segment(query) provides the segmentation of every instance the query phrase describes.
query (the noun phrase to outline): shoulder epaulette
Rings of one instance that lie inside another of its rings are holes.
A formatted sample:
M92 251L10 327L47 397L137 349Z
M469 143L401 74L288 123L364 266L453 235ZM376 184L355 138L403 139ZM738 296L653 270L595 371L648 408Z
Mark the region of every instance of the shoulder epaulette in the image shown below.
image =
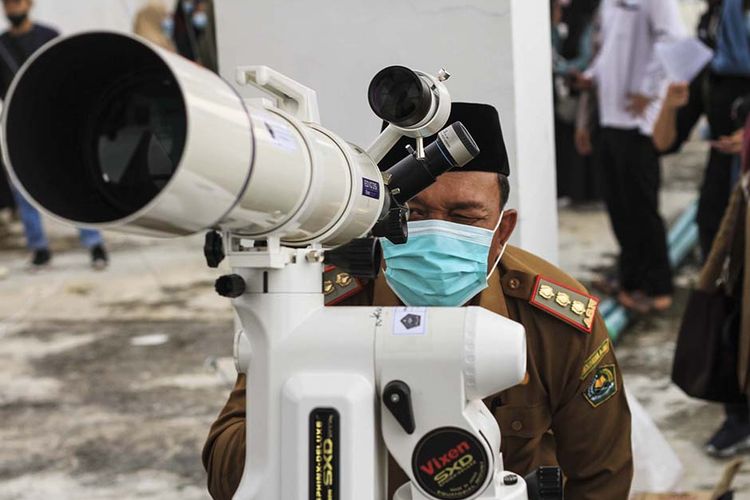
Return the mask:
M536 280L530 299L530 304L552 315L586 333L592 333L599 301L598 299L567 286L545 278L539 274Z
M325 296L325 305L330 306L335 305L359 293L364 290L364 286L359 280L348 273L340 270L333 266L326 266L323 277L323 292Z

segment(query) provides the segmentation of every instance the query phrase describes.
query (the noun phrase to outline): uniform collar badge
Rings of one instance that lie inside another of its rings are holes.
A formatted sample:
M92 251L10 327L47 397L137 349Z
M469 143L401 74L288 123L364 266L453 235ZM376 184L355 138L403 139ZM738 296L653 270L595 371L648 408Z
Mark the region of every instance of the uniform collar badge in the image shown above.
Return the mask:
M529 300L530 304L552 315L586 333L592 333L599 301L597 298L578 291L570 287L546 278L540 275L536 277L536 282Z

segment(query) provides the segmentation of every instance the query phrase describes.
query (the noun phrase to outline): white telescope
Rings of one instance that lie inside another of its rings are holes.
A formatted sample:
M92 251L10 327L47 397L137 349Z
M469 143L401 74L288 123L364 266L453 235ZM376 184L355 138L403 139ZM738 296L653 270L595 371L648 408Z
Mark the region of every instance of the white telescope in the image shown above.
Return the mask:
M215 74L200 70L195 64L129 36L110 33L86 33L55 42L35 55L21 70L9 90L3 125L5 141L4 156L13 180L30 200L55 217L74 224L93 227L115 225L126 231L159 236L186 235L214 227L255 240L278 237L284 245L305 246L317 242L329 248L367 234L388 208L386 192L380 172L368 155L316 124L317 108L314 92L266 68L248 68L239 72L240 79L300 96L299 120L277 107L254 106L245 102L231 86ZM467 162L479 151L461 127L455 126L464 143L449 128L448 144L456 158L444 170ZM451 102L435 100L416 125L422 128L430 120L435 134L444 125ZM436 131L433 119L438 113L443 119Z
M351 283L352 275L373 277L380 266L377 238L406 242L406 202L446 171L464 166L480 152L462 123L447 124L451 103L444 70L435 76L394 65L377 74L368 92L372 109L390 124L367 150L351 144L319 125L316 92L264 66L237 69L237 82L262 88L271 99L245 100L222 78L134 36L98 31L76 35L47 44L22 67L8 91L2 119L2 150L12 181L31 202L54 218L79 226L109 228L155 236L180 236L208 230L205 253L212 268L227 256L234 273L217 279L217 292L232 299L242 326L234 337L237 370L248 375L247 442L244 472L236 500L384 500L386 479L386 446L412 480L395 494L398 500L459 499L525 500L535 488L511 472L503 471L498 424L480 400L521 382L525 372L525 336L520 324L476 307L453 309L426 308L324 307L322 278L324 261L342 265L341 284ZM403 135L417 138L417 146L397 165L382 174L375 164ZM437 134L439 139L424 148L422 139Z

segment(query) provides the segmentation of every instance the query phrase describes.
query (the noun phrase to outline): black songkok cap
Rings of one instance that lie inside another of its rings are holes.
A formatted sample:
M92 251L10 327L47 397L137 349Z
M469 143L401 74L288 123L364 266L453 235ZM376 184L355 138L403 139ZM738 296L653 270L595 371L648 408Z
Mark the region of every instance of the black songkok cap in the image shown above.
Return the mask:
M453 103L447 126L458 121L462 122L474 139L480 150L480 154L473 160L463 167L452 170L456 172L467 171L475 171L492 172L510 176L510 165L497 110L491 105L471 103ZM405 146L410 145L416 149L416 140L412 138L402 137L399 141L387 154L379 164L381 171L387 170L405 158L408 154ZM425 146L429 145L436 139L437 135L424 139ZM384 123L383 129L389 124Z

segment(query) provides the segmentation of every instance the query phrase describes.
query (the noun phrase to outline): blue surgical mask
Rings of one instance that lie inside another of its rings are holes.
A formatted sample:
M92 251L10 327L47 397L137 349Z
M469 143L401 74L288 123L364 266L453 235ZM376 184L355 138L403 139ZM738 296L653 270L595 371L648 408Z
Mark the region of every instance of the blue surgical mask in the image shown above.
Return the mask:
M193 0L183 0L182 3L182 7L183 11L186 15L190 15L193 11L195 7L195 4Z
M201 30L205 29L208 24L208 16L206 12L202 11L198 11L193 14L192 21L193 25L197 30Z
M404 304L415 307L457 307L462 306L487 287L488 276L493 272L502 255L504 248L489 273L487 267L488 259L494 234L502 219L502 214L494 231L481 228L438 220L417 221L408 223L409 237L407 244L395 245L386 240L381 241L386 263L385 279L391 288Z
M172 17L168 17L163 19L161 23L161 28L163 33L166 37L171 39L174 34L174 21Z

